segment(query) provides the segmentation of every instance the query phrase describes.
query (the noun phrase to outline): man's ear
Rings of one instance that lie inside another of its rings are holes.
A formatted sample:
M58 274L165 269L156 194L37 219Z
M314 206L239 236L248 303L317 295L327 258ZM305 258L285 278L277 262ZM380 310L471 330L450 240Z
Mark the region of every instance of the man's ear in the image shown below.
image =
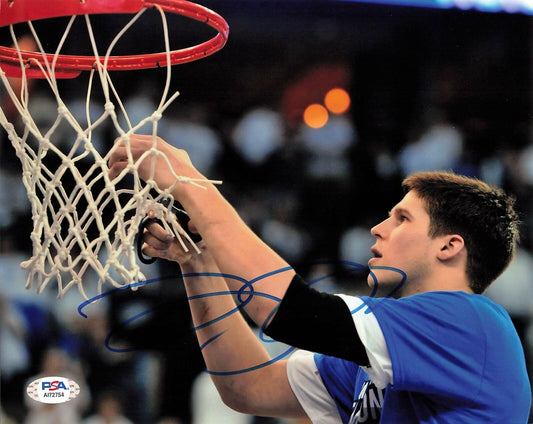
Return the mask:
M465 245L463 237L457 234L451 234L443 237L441 247L438 253L438 259L445 261L457 258L459 254L465 251Z

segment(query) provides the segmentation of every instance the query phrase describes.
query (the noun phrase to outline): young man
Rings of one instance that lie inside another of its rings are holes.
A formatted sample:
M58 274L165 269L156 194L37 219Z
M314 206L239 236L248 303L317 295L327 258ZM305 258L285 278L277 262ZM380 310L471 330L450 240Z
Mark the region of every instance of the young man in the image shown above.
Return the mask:
M145 154L155 145L152 137L132 136L130 142L133 160L141 159L138 170L143 179L155 181L160 189L168 189L190 214L193 229L202 235L202 255L183 251L178 242L154 222L145 235L145 254L175 260L181 264L198 338L207 366L225 403L239 411L257 415L311 418L314 423L527 423L531 401L531 391L522 347L507 312L480 294L510 263L518 236L518 219L511 200L503 192L478 181L448 173L418 173L404 180L405 196L391 211L389 217L371 230L376 240L369 263L369 284L380 297L358 297L320 293L308 287L284 260L263 243L246 225L213 185L205 183L205 191L189 184L177 183L176 175L203 179L184 153L157 139L157 149L167 156ZM302 348L288 360L272 361L238 313L230 292L234 293L251 318L274 339ZM119 141L110 159L110 175L112 179L128 169L126 145Z

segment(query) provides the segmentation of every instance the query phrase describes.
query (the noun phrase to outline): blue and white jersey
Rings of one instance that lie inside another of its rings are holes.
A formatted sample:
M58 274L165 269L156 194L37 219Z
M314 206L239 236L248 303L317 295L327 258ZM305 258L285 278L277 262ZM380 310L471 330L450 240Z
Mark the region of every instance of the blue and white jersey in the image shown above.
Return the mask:
M486 297L462 292L429 292L399 299L341 296L352 312L355 325L367 351L371 367L363 368L352 362L324 355L298 352L290 358L288 365L289 380L296 395L312 421L319 424L358 423L404 424L408 423L441 424L473 424L488 423L527 424L531 403L531 390L522 347L513 325L506 311Z

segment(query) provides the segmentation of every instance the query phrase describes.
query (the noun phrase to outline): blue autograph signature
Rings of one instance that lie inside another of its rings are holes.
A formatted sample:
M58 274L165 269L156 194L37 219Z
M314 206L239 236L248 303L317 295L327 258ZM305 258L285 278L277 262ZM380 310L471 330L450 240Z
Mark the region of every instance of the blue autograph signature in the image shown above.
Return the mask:
M202 298L219 296L236 295L237 301L236 307L225 313L211 320L196 326L193 330L198 331L223 320L242 309L256 296L265 297L278 303L278 306L273 309L259 329L259 339L265 343L276 343L276 341L265 337L264 332L266 325L275 313L282 299L267 293L257 292L254 288L255 283L276 274L288 271L292 267L286 267L263 275L249 281L235 275L209 272L183 274L183 278L208 276L213 277L237 280L243 284L238 291L230 291L212 292L188 297L189 301ZM369 268L364 265L344 260L341 264L354 272L358 271L367 270L374 283L372 293L367 297L375 297L378 291L379 283L373 270L385 270L400 274L402 280L384 297L392 297L404 285L407 275L401 270L393 267L377 266ZM165 277L160 277L113 289L96 296L84 302L78 306L78 312L83 318L88 318L83 309L101 299L117 293L121 291L171 279L176 279L175 275ZM285 351L266 362L244 369L229 371L218 371L206 370L207 373L214 375L231 375L243 373L265 367L282 359L294 351L296 347L288 347ZM105 339L105 345L108 350L119 353L131 352L137 350L133 348L116 348L111 345L111 340L115 332L111 331ZM154 307L132 316L121 324L125 326L155 311ZM207 340L200 347L201 351L224 334L225 330ZM309 282L307 285L311 286L331 277L332 275L326 274ZM354 314L366 307L365 302L350 312ZM367 307L364 313L372 312Z

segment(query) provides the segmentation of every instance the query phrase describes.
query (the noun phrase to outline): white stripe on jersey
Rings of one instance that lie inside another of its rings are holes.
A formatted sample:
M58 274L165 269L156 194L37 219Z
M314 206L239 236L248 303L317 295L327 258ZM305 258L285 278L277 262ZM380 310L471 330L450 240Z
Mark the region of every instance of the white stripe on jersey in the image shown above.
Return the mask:
M313 353L301 350L298 350L289 358L287 366L287 373L291 387L297 398L307 414L315 424L341 424L342 420L335 404L323 383L315 363Z
M393 379L392 364L386 343L380 326L376 318L373 313L366 313L368 309L361 298L353 296L349 296L340 294L339 296L347 305L351 311L357 311L352 316L359 336L366 349L367 354L370 362L371 367L362 367L379 389L384 389L389 383L393 384Z

